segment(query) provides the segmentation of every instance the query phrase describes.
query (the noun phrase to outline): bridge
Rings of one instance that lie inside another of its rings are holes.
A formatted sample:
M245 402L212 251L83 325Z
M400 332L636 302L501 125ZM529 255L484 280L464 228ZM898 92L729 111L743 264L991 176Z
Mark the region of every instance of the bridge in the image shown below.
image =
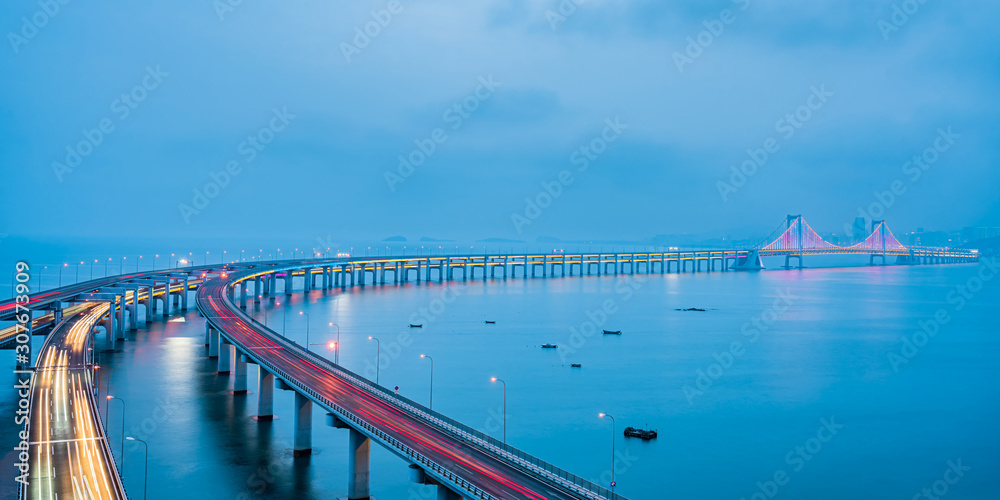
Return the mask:
M280 293L293 294L298 279L302 291L359 285L463 279L495 279L587 275L605 275L729 271L762 269L761 256L785 256L787 268L794 258L800 268L805 255L859 254L885 265L887 256L896 256L898 264L975 262L979 255L973 250L905 247L892 234L883 221L874 221L868 238L852 246L839 246L825 241L799 216L789 216L780 231L753 248L627 253L566 253L474 255L424 255L324 258L185 267L105 277L31 295L20 307L11 300L0 303L0 320L9 321L26 312L24 330L18 324L0 330L0 346L10 347L26 335L48 334L47 342L35 366L32 387L41 391L62 379L45 378L53 367L50 353L71 351L94 339L95 326L103 315L104 341L94 349L117 350L126 330L137 330L142 307L146 323L156 316L187 311L191 290L196 290L195 305L206 321L205 343L210 357L218 359L220 373L232 375L235 393L246 392L249 364L259 370L258 419L265 420L273 414L273 389L295 391L294 448L298 455L311 453L312 405L318 405L327 412L327 425L348 431L349 452L348 489L350 500L369 498L370 444L381 445L409 463L414 482L437 485L440 499L625 499L601 485L597 485L392 392L280 336L245 313L251 301L272 300ZM93 473L87 481L106 484L105 493L93 498L121 498L121 483L98 417L90 416L94 432L86 437L96 447L87 454ZM80 462L56 459L52 462L56 476L74 478ZM49 481L46 492L77 497L74 481ZM33 403L31 420L40 424L56 417ZM87 373L86 362L76 359L67 369ZM92 378L67 376L66 382L92 385ZM93 407L92 399L75 399L77 408ZM64 397L82 398L77 386ZM43 437L34 437L36 444L45 442ZM28 362L18 368L32 370Z

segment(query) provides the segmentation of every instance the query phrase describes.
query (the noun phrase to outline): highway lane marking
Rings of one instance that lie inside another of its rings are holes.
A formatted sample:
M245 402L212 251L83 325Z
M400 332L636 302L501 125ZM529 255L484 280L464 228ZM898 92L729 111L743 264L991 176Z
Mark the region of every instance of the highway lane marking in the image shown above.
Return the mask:
M29 445L37 445L59 443L66 443L82 441L103 440L106 438L100 437L85 437L83 438L67 439L51 440L43 441L29 442Z

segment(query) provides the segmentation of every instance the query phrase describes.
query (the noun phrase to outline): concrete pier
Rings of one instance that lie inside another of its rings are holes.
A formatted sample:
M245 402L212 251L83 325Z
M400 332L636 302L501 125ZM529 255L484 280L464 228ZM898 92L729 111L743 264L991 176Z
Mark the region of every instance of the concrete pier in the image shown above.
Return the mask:
M312 406L312 401L300 393L296 391L294 403L294 443L293 454L297 456L311 455Z
M234 383L233 390L233 394L246 394L248 391L247 371L248 371L247 363L241 354L236 350L235 363Z
M352 428L349 432L348 461L348 500L366 500L370 498L370 452L371 442L368 437Z
M209 337L208 341L209 351L209 358L217 358L219 355L220 340L220 336L219 331L213 328L208 327L208 333Z
M219 338L218 361L218 368L217 373L220 374L230 374L230 363L231 353L234 348L225 338L220 336Z
M258 391L258 405L257 420L269 420L273 419L273 402L274 380L274 375L269 372L264 368L258 365L259 378Z

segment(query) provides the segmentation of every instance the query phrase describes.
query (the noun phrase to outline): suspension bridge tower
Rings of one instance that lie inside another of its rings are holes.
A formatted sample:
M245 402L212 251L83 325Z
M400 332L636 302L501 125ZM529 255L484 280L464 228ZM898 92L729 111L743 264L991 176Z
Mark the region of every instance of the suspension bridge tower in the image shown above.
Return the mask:
M787 254L785 257L785 263L784 268L788 269L792 268L789 261L793 258L798 259L798 263L797 268L803 268L803 247L804 225L802 222L802 215L788 215L786 218L786 227L789 231L790 236L794 237L793 244L793 250L796 246L799 254Z

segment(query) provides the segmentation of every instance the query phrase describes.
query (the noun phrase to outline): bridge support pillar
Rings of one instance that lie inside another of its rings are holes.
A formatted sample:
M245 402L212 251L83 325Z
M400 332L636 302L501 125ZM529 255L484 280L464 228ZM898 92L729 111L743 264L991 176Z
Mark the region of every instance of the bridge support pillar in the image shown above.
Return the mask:
M247 373L248 369L247 364L242 355L236 350L233 395L246 394L248 391Z
M285 272L284 283L284 292L286 296L290 295L292 294L293 274L293 270L288 270Z
M312 401L297 391L295 392L294 423L294 445L293 452L294 456L303 456L311 454L312 405Z
M126 305L124 292L120 296L120 307L116 310L114 307L114 303L112 303L112 311L116 318L117 323L115 336L116 340L125 340L125 336L124 332L125 328L125 324L124 317ZM59 317L61 320L61 311L59 311Z
M368 437L352 428L349 432L348 485L348 500L368 500L370 496L370 450L371 442Z
M220 337L219 332L215 329L210 326L206 325L208 329L208 334L209 358L212 359L219 357Z
M163 307L162 311L162 318L168 318L170 313L170 301L171 295L170 291L171 283L171 279L168 277L165 281L163 293L162 298Z
M241 293L240 300L240 308L246 311L247 305L247 294L248 282L244 280L240 282Z
M273 402L274 380L274 375L267 371L265 368L258 365L259 378L258 389L258 411L257 420L273 420Z
M188 310L188 303L189 281L189 277L185 276L183 286L183 291L181 296L182 298L182 311L185 312Z
M234 347L225 340L220 334L219 340L218 367L217 373L221 375L230 373L230 364L231 352Z

